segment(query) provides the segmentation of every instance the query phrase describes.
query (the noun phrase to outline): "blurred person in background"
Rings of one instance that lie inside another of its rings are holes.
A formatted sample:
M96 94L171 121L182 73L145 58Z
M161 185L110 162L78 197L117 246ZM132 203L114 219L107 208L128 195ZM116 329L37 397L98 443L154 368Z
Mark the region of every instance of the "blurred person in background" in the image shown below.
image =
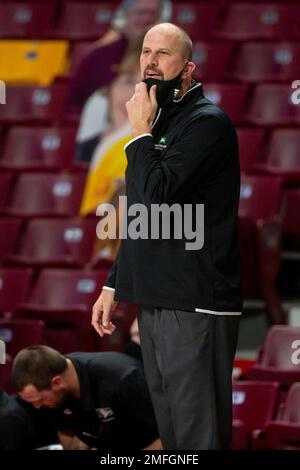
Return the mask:
M135 86L139 79L139 51L142 42L138 41L134 49L127 53L119 68L119 73L110 86L95 93L88 99L82 114L79 132L83 138L87 131L94 129L94 122L101 123L101 132L95 138L84 140L77 144L77 160L89 161L89 169L84 192L80 209L80 213L83 217L91 213L95 215L98 205L102 203L112 203L118 213L119 209L119 195L125 194L125 171L127 163L124 146L131 138L129 123L125 105L127 100L131 97ZM103 240L97 239L94 248L97 258L102 257L113 259L118 247L118 240L107 239ZM92 264L98 261L93 257Z
M121 62L126 52L138 38L142 38L148 27L162 20L168 19L170 6L169 0L132 0L124 0L117 10L110 29L105 35L96 42L87 48L79 62L71 74L71 84L68 108L71 113L79 113L89 96L95 91L110 84L117 74L116 66Z
M82 161L90 163L89 170L89 178L105 155L105 152L118 140L119 136L130 135L130 129L125 105L132 93L135 85L139 79L139 53L142 42L137 40L131 50L126 53L124 58L121 63L117 68L118 72L110 86L104 87L94 92L87 101L81 114L77 138L76 154L75 159L78 161ZM124 161L126 161L124 149L122 147L122 153ZM101 193L101 188L96 189ZM91 183L90 178L87 183Z

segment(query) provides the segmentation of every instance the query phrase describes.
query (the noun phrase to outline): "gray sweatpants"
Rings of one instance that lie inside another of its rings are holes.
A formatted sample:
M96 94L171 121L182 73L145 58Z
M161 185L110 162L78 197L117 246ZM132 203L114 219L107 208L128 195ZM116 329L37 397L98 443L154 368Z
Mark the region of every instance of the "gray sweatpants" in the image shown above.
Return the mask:
M165 450L185 449L190 450L208 450L229 449L231 445L232 411L232 367L237 341L239 320L239 316L220 316L209 314L144 306L138 306L138 320L145 373L154 408L161 439Z

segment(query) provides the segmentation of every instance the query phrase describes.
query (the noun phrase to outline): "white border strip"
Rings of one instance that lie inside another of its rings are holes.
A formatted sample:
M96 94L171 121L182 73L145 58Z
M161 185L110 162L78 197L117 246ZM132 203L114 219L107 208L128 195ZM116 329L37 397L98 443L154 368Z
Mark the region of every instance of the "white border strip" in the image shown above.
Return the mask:
M139 139L146 136L150 136L153 137L152 134L148 133L143 133L145 134L142 134L136 137L131 140L124 146L124 150L126 151L126 149L130 144Z
M196 312L205 313L216 315L227 316L239 316L243 313L241 312L221 312L208 310L196 308L195 309Z
M178 99L173 99L173 102L177 103L178 102L179 102L190 92L194 90L200 86L201 86L201 83L199 83L194 86L190 88Z

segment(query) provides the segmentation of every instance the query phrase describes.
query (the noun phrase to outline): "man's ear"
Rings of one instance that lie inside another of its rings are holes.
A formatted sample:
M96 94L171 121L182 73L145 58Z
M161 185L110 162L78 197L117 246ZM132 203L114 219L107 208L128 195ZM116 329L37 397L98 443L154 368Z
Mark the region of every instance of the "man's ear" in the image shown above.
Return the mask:
M54 376L51 381L51 388L54 389L60 389L63 383L63 380L61 376L59 375L55 376Z
M191 61L188 61L186 65L183 72L182 77L183 79L187 78L191 76L196 67L196 64Z

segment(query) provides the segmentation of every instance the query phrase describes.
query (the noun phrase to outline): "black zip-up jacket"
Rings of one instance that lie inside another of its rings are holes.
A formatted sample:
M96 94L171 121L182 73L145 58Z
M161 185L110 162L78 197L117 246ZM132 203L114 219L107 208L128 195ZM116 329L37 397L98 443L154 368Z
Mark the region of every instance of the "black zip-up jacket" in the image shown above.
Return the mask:
M104 286L115 288L115 300L131 301L160 308L180 309L190 311L206 311L210 313L240 314L242 308L237 235L237 220L240 186L240 175L237 137L232 122L224 112L204 97L201 85L193 82L191 87L179 100L174 100L164 109L160 110L152 127L152 133L137 137L128 143L125 148L128 164L126 171L126 182L127 206L137 203L145 204L149 210L152 204L180 204L184 214L184 204L191 204L194 216L196 204L204 204L204 243L202 248L197 250L186 250L187 239L163 239L161 232L159 239L122 239L118 255ZM136 217L128 217L128 223ZM171 234L174 229L174 223L171 227Z

